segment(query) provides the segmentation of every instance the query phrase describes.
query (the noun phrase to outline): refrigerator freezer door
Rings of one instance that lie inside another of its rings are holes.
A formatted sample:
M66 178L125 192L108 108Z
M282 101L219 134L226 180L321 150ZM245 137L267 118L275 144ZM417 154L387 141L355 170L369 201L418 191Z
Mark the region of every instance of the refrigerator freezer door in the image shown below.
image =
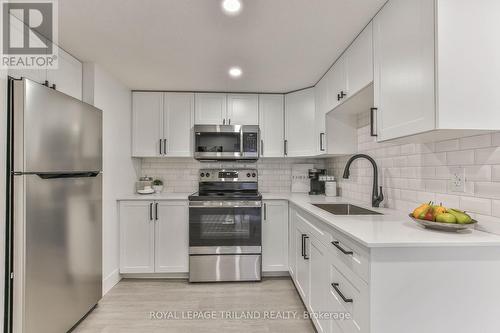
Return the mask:
M37 83L25 79L15 83L14 96L15 94L14 105L15 161L14 170L21 172L48 172L97 171L102 170L102 111L90 105Z
M25 233L24 250L24 287L24 333L62 333L67 331L81 319L98 302L102 294L102 248L101 241L102 235L101 216L102 206L101 199L102 175L98 174L94 177L52 178L43 178L37 175L17 176L23 180L15 185L24 187L24 216L21 222L18 218L14 222L24 224Z

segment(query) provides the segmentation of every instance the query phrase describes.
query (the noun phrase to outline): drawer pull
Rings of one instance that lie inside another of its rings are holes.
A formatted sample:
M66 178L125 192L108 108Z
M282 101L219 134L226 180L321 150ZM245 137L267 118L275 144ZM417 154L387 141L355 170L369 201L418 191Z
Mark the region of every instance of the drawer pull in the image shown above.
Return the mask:
M353 299L347 298L346 298L340 290L339 287L339 283L333 283L331 284L333 288L336 292L342 299L345 303L353 303Z
M338 241L334 241L332 242L331 242L336 248L340 250L343 254L348 255L353 255L353 251L348 251L341 246L340 247L340 242Z

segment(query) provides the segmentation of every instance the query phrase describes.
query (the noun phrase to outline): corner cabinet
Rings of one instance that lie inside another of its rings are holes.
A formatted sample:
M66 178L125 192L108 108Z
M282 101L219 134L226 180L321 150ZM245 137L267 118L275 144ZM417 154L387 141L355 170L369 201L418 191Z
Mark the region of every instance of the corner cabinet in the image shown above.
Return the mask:
M288 202L281 200L263 200L262 219L262 268L263 272L288 272Z
M213 93L195 93L196 102L195 111L195 124L206 125L255 125L259 123L258 94L235 94Z
M261 138L260 155L262 157L284 157L284 96L280 94L261 94L259 97L259 121Z
M292 157L307 157L316 155L315 124L315 99L314 88L309 88L294 92L285 95L285 141L284 146L285 152L285 156Z
M120 245L120 273L188 273L188 207L186 201L137 201L119 201Z
M450 0L389 0L374 18L374 97L377 110L377 123L371 125L377 129L378 140L383 141L411 136L414 141L432 141L449 139L467 135L472 135L500 129L500 100L496 98L500 75L498 39L497 33L500 29L500 22L497 18L500 10L500 3L493 1L463 2Z
M194 119L194 93L155 92L132 92L132 112L133 116L132 125L132 157L187 157L192 156L192 130Z

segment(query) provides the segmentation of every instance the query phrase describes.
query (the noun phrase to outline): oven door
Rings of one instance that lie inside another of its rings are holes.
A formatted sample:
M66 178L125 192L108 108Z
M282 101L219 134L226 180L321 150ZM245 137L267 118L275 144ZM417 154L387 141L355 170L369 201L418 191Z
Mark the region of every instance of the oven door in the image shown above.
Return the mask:
M189 209L189 236L190 254L230 254L261 253L261 246L262 242L261 237L261 201L191 201Z
M194 140L194 157L199 160L207 159L211 160L238 159L242 157L242 133L240 125L195 125L194 132L195 137Z

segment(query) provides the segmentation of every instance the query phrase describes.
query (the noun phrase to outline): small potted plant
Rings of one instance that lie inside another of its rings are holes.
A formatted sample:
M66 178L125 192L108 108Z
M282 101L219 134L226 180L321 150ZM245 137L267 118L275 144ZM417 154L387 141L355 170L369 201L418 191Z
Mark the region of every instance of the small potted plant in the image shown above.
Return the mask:
M163 190L163 181L159 179L155 179L153 182L153 188L156 193L161 193Z

